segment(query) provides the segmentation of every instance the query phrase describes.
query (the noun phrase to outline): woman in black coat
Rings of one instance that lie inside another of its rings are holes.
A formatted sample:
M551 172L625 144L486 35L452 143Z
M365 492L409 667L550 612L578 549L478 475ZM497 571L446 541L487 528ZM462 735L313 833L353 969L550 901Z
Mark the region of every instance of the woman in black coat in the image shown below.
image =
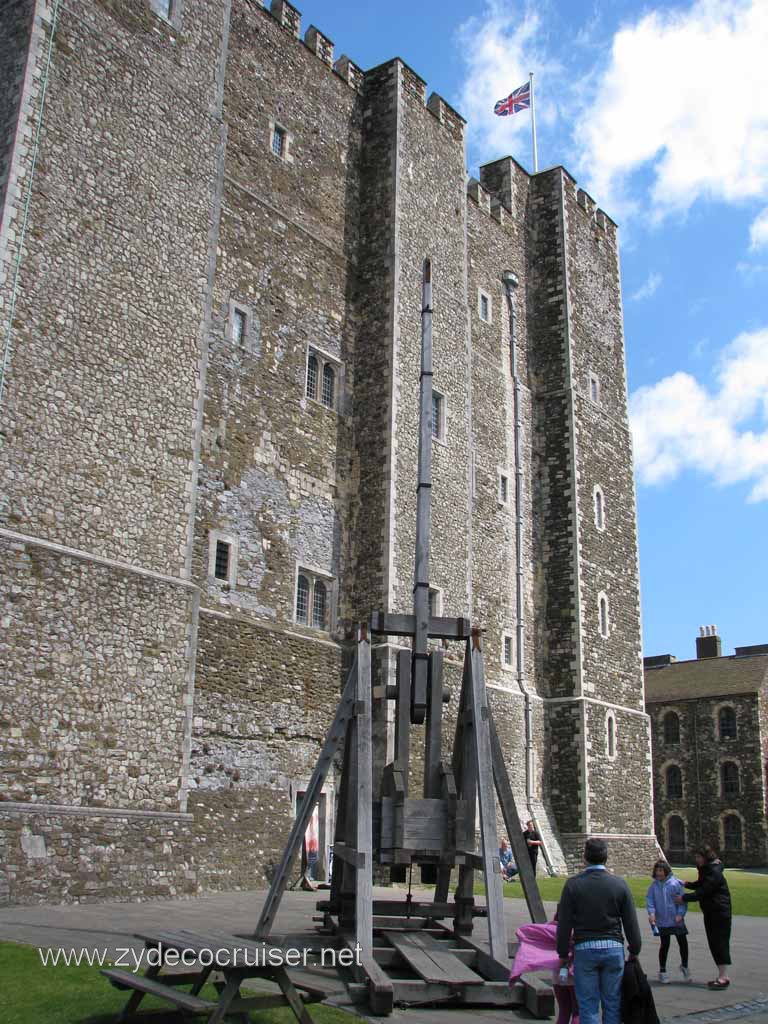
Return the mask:
M708 983L711 989L723 989L729 987L730 981L727 975L727 968L731 963L730 948L731 920L732 916L730 892L724 873L722 864L713 848L705 844L696 850L694 855L698 870L698 879L694 882L685 881L684 886L694 891L674 898L679 903L696 901L700 902L709 948L718 970L718 978Z

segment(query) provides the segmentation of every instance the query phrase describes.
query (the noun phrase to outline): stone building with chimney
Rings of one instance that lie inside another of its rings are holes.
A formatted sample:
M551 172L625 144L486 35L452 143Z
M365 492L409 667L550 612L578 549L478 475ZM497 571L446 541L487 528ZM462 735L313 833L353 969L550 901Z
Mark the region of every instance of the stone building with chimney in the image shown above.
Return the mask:
M702 626L696 641L696 659L680 661L668 654L644 658L646 705L652 723L655 823L658 840L670 862L691 861L691 848L706 841L719 850L726 864L737 866L762 866L768 864L768 824L766 820L768 772L768 643L735 648L734 655L722 656L722 642L715 626Z
M278 856L335 708L351 627L375 609L398 612L411 608L414 548L421 265L428 256L433 268L434 341L432 602L439 614L469 617L484 630L486 677L521 816L537 820L553 870L577 866L586 834L607 836L620 871L654 859L650 732L643 696L635 507L616 226L562 166L531 175L510 156L485 165L467 187L464 119L399 58L363 71L313 25L301 36L300 12L282 0L110 0L8 0L0 17L0 319L4 344L0 396L0 887L6 901L77 900L174 895L263 885ZM333 833L335 783L331 775L320 808L321 871ZM391 680L396 648L382 642L374 653L378 682ZM392 736L388 703L376 701L380 761ZM461 651L447 657L447 673L457 705Z

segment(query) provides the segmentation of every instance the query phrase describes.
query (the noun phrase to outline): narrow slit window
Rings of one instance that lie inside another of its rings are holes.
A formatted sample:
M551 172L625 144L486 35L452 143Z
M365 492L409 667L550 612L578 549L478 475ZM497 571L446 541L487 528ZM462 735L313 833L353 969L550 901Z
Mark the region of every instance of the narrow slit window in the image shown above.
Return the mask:
M605 596L601 596L599 600L599 628L602 637L607 638L609 634L609 620L608 601Z
M481 293L480 300L480 317L482 321L489 322L489 299L487 295Z
M679 766L675 765L670 765L666 771L666 794L668 799L680 799L683 795L683 789L682 772Z
M718 717L719 721L719 731L720 739L735 739L737 736L736 716L733 707L725 707L720 709Z
M734 797L739 795L740 791L740 786L739 769L737 764L733 762L727 762L721 765L721 787L723 797Z
M273 154L281 158L283 158L285 154L285 149L286 135L285 130L276 125L273 127L272 140L272 150Z
M591 401L596 404L600 404L600 385L599 378L594 374L590 374L589 381L589 393Z
M664 742L668 744L678 743L680 739L680 727L679 716L674 712L670 711L664 716L663 724Z
M604 512L604 497L600 488L596 488L594 493L595 507L595 523L598 530L603 530L605 525Z
M740 818L735 815L727 815L723 822L723 830L724 846L726 850L738 851L742 849L743 843L742 824Z
M509 500L509 481L508 476L504 474L500 474L499 483L499 501L503 504L507 504Z
M668 846L669 850L682 851L686 849L685 824L683 819L678 816L671 816L668 820L667 826L668 836Z
M507 667L511 667L513 662L513 642L511 636L504 636L503 641L503 664Z
M318 365L317 357L312 352L309 356L307 364L306 391L306 395L311 398L315 399L317 395Z
M244 311L236 308L233 312L232 333L232 339L234 344L242 346L244 342L246 334L246 315Z
M444 440L445 436L445 414L444 399L442 395L433 391L432 398L432 410L431 425L432 437L438 440Z
M217 540L216 543L214 575L217 580L229 581L230 555L231 545L225 541Z
M312 617L312 627L319 629L326 629L327 604L327 592L325 584L320 581L316 581L314 587Z
M607 754L609 758L614 758L616 755L616 730L615 721L613 715L609 714L607 720Z
M308 625L309 607L309 582L306 576L299 575L297 583L296 606L296 621L301 624Z
M335 396L335 372L332 364L326 363L323 369L322 392L322 404L330 409L334 408Z
M155 13L159 16L168 21L171 21L174 10L174 4L175 0L150 0L150 5Z

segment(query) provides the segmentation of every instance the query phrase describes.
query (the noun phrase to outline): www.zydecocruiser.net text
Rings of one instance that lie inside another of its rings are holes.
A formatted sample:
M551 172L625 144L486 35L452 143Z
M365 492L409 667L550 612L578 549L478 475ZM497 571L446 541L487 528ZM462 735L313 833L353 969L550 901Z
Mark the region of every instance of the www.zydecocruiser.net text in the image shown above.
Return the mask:
M144 967L156 966L213 967L225 968L235 965L239 967L305 967L311 964L331 968L361 965L361 948L357 945L340 949L324 948L318 950L272 947L238 947L191 949L166 948L161 944L140 950L128 947L118 947L114 950L93 948L38 948L42 966L113 966L137 971Z

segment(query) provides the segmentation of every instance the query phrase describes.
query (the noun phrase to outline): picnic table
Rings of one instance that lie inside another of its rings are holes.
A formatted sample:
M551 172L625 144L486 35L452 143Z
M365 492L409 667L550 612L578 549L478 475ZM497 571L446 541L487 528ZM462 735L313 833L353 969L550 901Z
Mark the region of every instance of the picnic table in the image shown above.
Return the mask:
M118 968L102 969L102 973L119 989L131 990L131 995L115 1021L123 1021L135 1014L145 995L154 995L177 1007L183 1016L205 1016L209 1024L219 1024L227 1014L236 1014L246 1023L250 1011L289 1005L300 1024L314 1024L304 1004L322 1000L326 994L325 990L307 985L304 981L293 982L286 971L301 951L217 932L195 933L183 929L136 934L144 942L150 964L143 975ZM258 977L277 984L281 992L244 995L240 991L243 981ZM203 998L200 993L215 971L212 982L218 993L218 999Z

